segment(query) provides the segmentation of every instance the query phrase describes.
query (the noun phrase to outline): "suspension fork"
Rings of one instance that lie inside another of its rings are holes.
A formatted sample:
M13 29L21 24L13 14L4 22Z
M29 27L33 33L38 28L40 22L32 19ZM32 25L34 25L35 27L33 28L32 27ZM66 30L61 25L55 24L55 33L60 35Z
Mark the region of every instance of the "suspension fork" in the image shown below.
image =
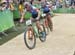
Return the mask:
M32 25L31 25L29 26L28 27L28 38L32 38L32 36L29 36L34 34L33 31ZM30 31L31 31L31 32L30 33Z

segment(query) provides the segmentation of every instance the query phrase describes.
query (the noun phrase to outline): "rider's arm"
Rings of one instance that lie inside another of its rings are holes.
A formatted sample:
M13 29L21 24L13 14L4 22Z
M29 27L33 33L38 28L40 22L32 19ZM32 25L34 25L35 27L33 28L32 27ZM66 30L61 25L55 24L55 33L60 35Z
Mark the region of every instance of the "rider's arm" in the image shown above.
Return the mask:
M37 9L38 15L37 19L38 18L39 20L40 16L40 10Z
M23 22L24 16L26 11L25 9L21 16L20 22Z

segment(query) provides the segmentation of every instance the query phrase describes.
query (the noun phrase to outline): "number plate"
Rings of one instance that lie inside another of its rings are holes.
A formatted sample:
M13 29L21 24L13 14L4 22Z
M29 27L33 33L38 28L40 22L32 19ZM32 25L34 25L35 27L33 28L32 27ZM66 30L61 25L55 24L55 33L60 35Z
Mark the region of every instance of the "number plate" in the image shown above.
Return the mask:
M47 14L42 14L42 17L45 17L46 15Z
M32 21L31 20L27 20L26 23L26 25L31 25L32 23Z

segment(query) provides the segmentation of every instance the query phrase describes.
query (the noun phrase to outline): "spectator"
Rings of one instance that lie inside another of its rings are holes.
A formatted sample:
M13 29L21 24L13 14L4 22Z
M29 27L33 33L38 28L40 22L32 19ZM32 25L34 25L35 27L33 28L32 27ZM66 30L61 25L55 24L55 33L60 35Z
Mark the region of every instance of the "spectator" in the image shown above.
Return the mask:
M9 2L9 6L10 10L15 10L13 1L12 0Z
M1 10L3 10L7 9L7 7L6 2L2 2L4 3L1 3Z
M54 4L53 3L52 9L55 10L57 9L56 5Z
M66 7L69 7L70 3L69 0L66 0Z
M56 1L56 5L59 9L60 4L61 3L57 0Z
M9 6L9 0L5 0L7 1L7 9Z
M30 0L30 4L33 4L34 0Z
M74 5L75 7L75 0L71 0L71 6Z
M19 4L18 4L20 15L22 15L24 7L23 4L25 3L23 1L25 0L18 0Z

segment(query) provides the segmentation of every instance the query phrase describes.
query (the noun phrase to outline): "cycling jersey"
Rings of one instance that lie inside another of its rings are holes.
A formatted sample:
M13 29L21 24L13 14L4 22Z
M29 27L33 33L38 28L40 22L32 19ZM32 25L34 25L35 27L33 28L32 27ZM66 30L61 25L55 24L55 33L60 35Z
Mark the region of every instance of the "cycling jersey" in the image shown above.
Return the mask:
M43 6L43 13L49 13L50 11L49 7L45 6L44 8Z
M37 8L33 6L32 5L31 13L33 18L37 18L38 16Z
M38 16L38 12L37 11L33 9L32 12L31 10L32 16L33 18L37 18Z
M26 9L25 12L25 16L27 16L29 13L30 17L27 17L26 18L30 19L31 16L33 18L39 17L38 16L37 8L31 5L29 10Z
M50 2L44 1L46 2L42 2L41 4L42 10L43 8L43 13L49 13L50 12L49 3Z

